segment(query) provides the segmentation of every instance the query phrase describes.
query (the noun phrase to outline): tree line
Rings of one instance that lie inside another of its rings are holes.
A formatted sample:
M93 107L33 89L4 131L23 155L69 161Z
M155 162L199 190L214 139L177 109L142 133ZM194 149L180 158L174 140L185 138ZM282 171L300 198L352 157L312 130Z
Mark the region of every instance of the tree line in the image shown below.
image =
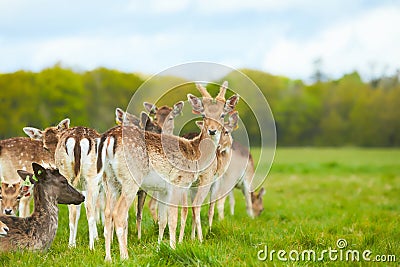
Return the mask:
M320 81L310 84L280 76L274 76L261 71L244 69L242 71L259 87L268 101L276 122L278 146L365 146L396 147L400 146L400 120L398 108L400 101L400 87L399 76L395 75L368 82L363 81L357 72L350 73L336 80ZM54 125L64 118L69 117L72 125L82 125L95 128L98 132L103 132L114 125L114 111L116 107L126 108L132 95L147 78L140 75L103 68L81 72L58 65L37 72L23 71L0 74L0 139L23 135L22 127L31 126L43 129L50 125ZM250 139L257 143L258 129L252 124L246 126ZM175 100L185 100L186 94L173 93L164 104L173 105ZM228 79L231 89L240 86L240 81L229 75L223 79ZM238 107L242 118L252 117L249 109ZM194 94L199 95L193 87L189 90ZM194 130L196 126L189 126L189 130Z

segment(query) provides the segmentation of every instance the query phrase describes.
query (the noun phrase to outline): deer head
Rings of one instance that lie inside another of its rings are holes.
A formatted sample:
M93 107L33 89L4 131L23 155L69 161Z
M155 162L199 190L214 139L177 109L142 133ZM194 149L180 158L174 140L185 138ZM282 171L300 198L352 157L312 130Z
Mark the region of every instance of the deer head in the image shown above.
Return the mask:
M140 117L140 119L133 115L127 112L124 112L122 109L118 108L116 110L116 121L117 125L133 126L137 126L142 129L153 132L157 133L161 133L162 131L161 127L152 121L150 117L144 112L141 112Z
M20 199L24 196L28 197L30 195L32 186L25 186L21 184L23 183L18 182L13 184L2 181L1 183L0 192L0 199L1 213L5 215L16 215L19 205Z
M147 102L144 102L144 107L149 114L150 116L154 116L154 122L158 124L162 128L162 132L165 133L169 134L173 134L174 126L174 120L177 116L181 114L184 105L184 101L178 101L172 108L167 106L163 106L159 108L155 105Z
M203 116L203 121L202 132L216 144L218 144L224 124L224 117L228 114L233 112L237 104L239 99L239 95L233 95L227 100L225 100L225 94L228 84L227 82L224 82L219 91L218 96L214 100L205 88L199 84L197 84L197 88L202 95L202 99L199 98L191 94L187 95L189 101L192 106L192 112L195 114L199 114Z
M258 194L253 192L251 193L252 207L254 216L256 217L260 215L264 209L263 202L263 197L265 194L265 189L263 188L261 188Z
M34 172L33 174L26 171L20 170L17 171L19 175L24 181L28 181L36 186L41 186L46 193L47 196L51 198L55 198L58 204L73 204L77 205L83 202L85 198L84 196L70 185L65 177L59 173L58 169L49 168L45 168L40 165L36 163L32 163L32 167Z
M69 128L70 122L71 121L67 118L63 120L58 124L59 125L53 127L49 127L44 130L43 131L36 128L30 127L24 127L23 130L29 137L33 139L42 141L43 142L43 146L44 148L49 150L54 153L55 149L57 145L60 134L61 133L65 130Z

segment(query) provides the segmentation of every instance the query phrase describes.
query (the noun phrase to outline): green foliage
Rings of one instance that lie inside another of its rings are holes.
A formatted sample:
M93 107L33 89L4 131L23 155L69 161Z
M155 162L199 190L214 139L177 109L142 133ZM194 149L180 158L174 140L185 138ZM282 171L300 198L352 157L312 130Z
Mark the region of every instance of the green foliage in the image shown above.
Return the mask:
M301 81L268 74L257 70L243 69L242 73L248 76L261 90L268 101L276 121L279 145L284 146L371 146L394 147L400 146L400 118L398 114L397 107L400 102L400 83L396 77L389 77L369 84L362 81L357 72L344 75L341 79L307 85ZM29 125L40 129L55 124L67 117L71 119L71 124L88 126L103 132L114 125L114 112L116 107L127 108L131 97L144 82L143 76L102 68L84 72L77 72L59 65L55 65L38 73L23 71L0 75L0 139L23 135L22 128ZM158 106L165 105L171 106L179 100L186 100L187 92L200 96L193 84L185 84L185 80L178 77L163 76L152 79L145 84L145 95L140 96L143 101L155 102ZM259 129L251 108L243 98L237 108L249 134L251 145L259 145ZM231 89L248 86L238 73L232 73L220 80L228 80ZM193 122L184 126L182 132L199 131ZM212 95L216 95L219 87L211 84L207 87ZM128 110L137 115L143 108L140 104ZM257 98L255 93L248 89L246 99ZM227 91L227 98L234 93ZM173 89L164 95L167 89Z

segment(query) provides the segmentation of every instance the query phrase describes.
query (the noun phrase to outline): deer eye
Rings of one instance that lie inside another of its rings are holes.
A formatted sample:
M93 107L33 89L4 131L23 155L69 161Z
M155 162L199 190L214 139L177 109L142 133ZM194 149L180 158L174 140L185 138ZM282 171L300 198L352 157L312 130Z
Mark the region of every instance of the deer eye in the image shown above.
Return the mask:
M221 115L221 118L224 118L225 116L225 114L223 112Z
M0 196L0 200L2 200L2 196Z
M203 119L206 117L205 114L201 114Z
M17 200L19 200L23 197L19 196L18 195Z

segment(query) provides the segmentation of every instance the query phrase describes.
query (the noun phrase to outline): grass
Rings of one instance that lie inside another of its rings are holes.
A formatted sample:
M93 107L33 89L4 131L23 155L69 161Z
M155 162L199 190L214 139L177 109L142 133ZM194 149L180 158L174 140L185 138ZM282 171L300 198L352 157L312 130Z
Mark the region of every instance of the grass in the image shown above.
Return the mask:
M265 210L261 216L253 220L246 215L243 197L239 191L235 192L236 200L236 212L234 216L227 215L230 207L225 207L226 218L222 221L215 220L212 231L207 231L207 208L202 209L203 230L207 233L203 244L190 240L190 218L187 224L185 242L172 251L168 245L168 233L165 234L165 241L161 246L157 245L158 226L154 224L146 207L144 216L142 240L138 241L136 237L134 209L131 210L129 233L129 245L130 259L124 262L119 260L118 244L115 239L112 247L113 264L104 264L104 238L100 238L93 252L88 249L87 223L84 214L81 215L76 249L68 249L68 209L62 205L60 212L60 223L56 238L50 250L44 253L33 253L25 252L0 254L0 266L154 266L177 265L212 266L253 266L262 264L273 265L318 265L323 266L338 265L375 266L377 262L330 261L327 254L323 261L293 261L283 262L278 260L276 252L272 261L268 259L262 262L257 259L257 252L267 247L269 252L273 250L297 251L314 250L319 253L328 248L337 249L337 239L346 239L347 247L341 251L345 253L348 249L361 251L371 250L371 260L377 255L396 255L396 262L385 262L382 266L399 264L400 260L400 150L390 149L370 149L348 148L331 149L313 148L283 148L277 150L273 166L264 186L268 189L264 199Z

